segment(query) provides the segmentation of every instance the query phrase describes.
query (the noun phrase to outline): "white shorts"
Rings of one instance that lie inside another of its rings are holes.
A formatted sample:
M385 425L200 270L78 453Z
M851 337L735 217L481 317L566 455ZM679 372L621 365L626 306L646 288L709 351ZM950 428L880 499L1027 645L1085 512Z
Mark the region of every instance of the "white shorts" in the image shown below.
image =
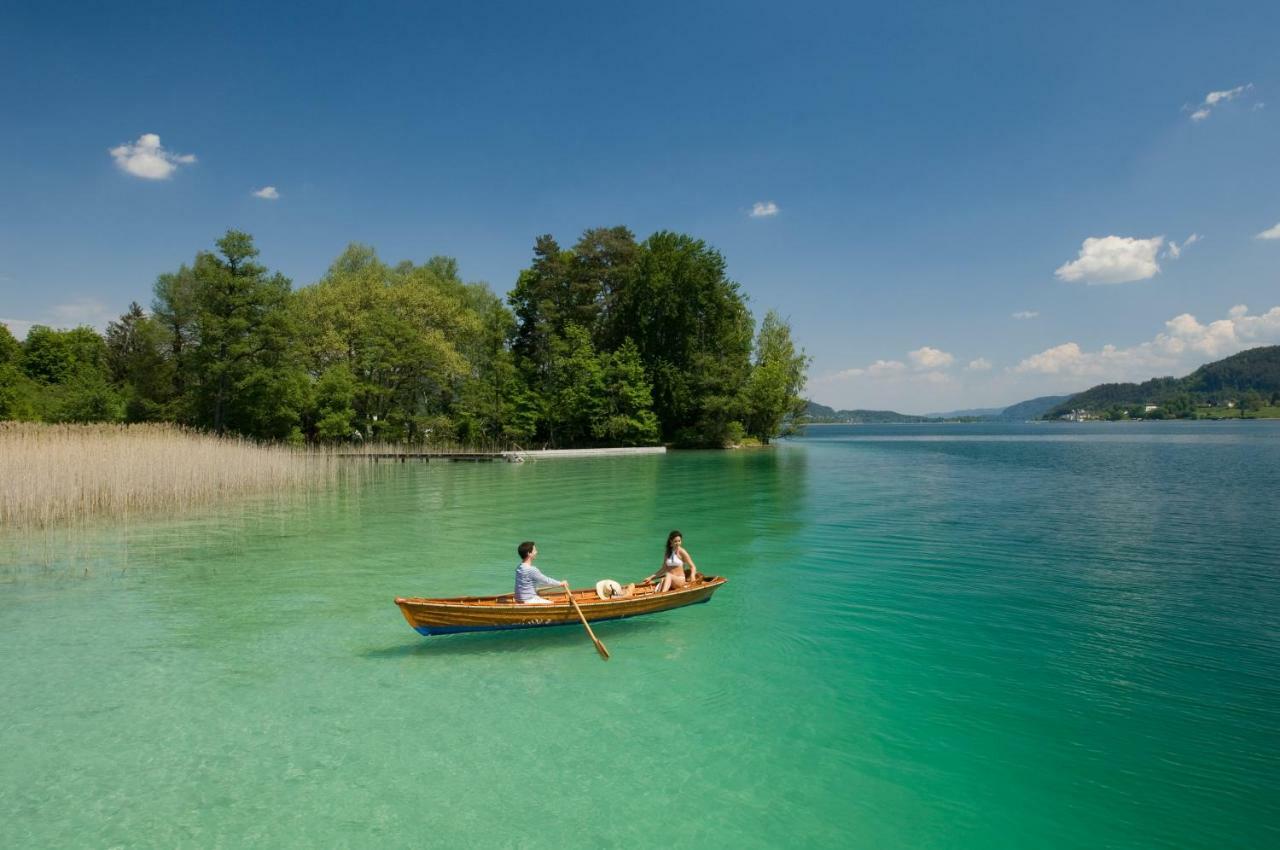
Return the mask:
M521 601L521 604L532 605L545 605L554 604L553 600L539 596L535 596L534 598Z

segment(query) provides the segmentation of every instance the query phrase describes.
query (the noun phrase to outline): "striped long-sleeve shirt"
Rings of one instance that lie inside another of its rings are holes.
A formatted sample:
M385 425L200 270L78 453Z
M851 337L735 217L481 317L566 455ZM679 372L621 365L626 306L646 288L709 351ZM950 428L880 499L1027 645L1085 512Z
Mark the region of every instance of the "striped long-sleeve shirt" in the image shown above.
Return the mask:
M523 603L537 597L537 588L541 586L551 586L560 585L559 581L545 576L535 565L520 563L515 570L515 587L514 592L516 601Z

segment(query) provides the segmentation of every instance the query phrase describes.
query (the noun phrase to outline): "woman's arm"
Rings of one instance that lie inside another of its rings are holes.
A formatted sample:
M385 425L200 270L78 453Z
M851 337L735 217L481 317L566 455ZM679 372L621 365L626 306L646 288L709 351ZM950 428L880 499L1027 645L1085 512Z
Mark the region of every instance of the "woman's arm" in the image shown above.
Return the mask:
M697 577L697 569L693 560L687 551L682 546L679 550L679 554L682 560L688 565L690 573L689 578L691 581Z

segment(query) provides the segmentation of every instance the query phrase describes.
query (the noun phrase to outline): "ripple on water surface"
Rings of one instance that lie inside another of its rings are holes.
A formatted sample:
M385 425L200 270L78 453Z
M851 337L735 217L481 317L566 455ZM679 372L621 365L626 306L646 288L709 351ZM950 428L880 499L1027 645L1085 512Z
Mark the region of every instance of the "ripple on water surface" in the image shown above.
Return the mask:
M0 846L409 845L470 846L1267 847L1279 841L1280 547L1273 530L1280 482L1280 427L1263 422L822 428L774 450L501 465L400 465L336 490L290 501L247 502L195 515L0 540L0 646L7 683L0 693ZM585 585L607 576L626 583L655 570L670 529L679 527L701 570L731 577L709 605L598 627L614 658L602 665L579 629L420 639L390 603L394 595L455 595L506 590L520 539L537 540L544 572Z

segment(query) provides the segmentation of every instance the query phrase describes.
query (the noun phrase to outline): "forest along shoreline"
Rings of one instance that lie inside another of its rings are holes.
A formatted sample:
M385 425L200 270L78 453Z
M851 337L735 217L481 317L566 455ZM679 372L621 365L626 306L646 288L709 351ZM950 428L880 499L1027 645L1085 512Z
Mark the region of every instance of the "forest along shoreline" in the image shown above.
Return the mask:
M349 245L317 282L295 289L289 279L259 262L259 250L250 234L232 230L176 270L160 272L151 288L150 310L135 302L105 329L32 327L21 342L0 325L0 420L54 423L167 423L222 435L309 446L446 443L529 449L628 446L720 447L770 441L801 416L808 357L794 344L788 322L771 310L757 323L738 284L727 278L724 256L693 236L661 230L640 243L626 227L588 229L570 249L546 234L535 241L532 258L504 300L483 283L466 282L450 257L386 264L368 245Z

